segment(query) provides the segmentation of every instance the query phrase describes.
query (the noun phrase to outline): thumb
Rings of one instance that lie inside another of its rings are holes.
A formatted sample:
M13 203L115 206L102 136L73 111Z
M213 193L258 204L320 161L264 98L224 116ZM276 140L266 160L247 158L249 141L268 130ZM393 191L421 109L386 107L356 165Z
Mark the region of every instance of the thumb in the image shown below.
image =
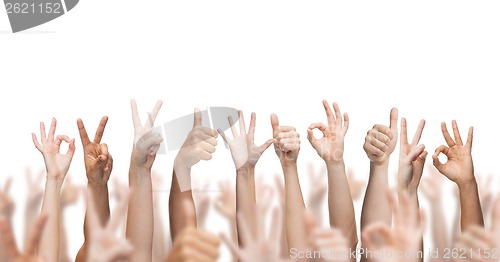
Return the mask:
M202 125L202 115L200 110L198 109L200 108L195 108L194 111L194 123L193 127L200 126Z
M188 200L184 200L183 203L183 210L185 222L185 228L195 228L197 227L196 214L194 203Z
M392 108L390 114L390 126L391 130L395 130L397 131L398 113L398 109L396 108Z
M272 115L271 113L271 124L273 131L273 132L277 130L279 126L279 121L277 115L273 113Z

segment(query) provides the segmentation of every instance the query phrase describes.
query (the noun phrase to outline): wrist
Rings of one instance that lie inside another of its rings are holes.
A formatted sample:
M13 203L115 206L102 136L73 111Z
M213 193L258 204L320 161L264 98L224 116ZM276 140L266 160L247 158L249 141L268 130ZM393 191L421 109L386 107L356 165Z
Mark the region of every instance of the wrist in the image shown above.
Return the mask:
M477 192L477 183L474 178L473 179L465 181L457 181L456 183L458 187L459 191L460 192L464 192L462 191L468 192L466 191L476 190Z
M339 166L341 167L345 167L345 164L343 158L342 159L335 161L325 161L327 169L327 170L339 167Z
M297 168L297 159L292 159L294 160L285 160L281 161L281 163L283 170L291 168Z
M46 187L49 186L57 188L59 190L61 190L64 179L65 178L60 176L49 174L47 174Z
M290 163L282 164L282 169L284 173L285 174L287 174L291 172L289 171L294 171L296 174L297 170L297 163L295 162L288 162Z
M237 176L242 176L249 177L251 175L251 171L249 167L243 167L236 170L236 172Z
M370 168L371 170L380 171L378 170L382 171L387 172L389 167L389 161L387 160L383 160L385 161L377 162L370 161Z

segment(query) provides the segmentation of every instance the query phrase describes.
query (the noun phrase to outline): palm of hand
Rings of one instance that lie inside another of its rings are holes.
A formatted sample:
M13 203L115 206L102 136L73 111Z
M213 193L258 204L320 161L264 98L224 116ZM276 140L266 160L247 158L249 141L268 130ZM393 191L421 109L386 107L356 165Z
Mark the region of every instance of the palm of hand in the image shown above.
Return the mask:
M227 142L231 150L231 154L234 162L237 169L243 167L250 167L251 165L249 162L250 159L249 154L251 147L252 149L251 144L248 143L246 137L243 133L239 135L235 136L234 139L227 139Z
M60 147L53 141L47 141L42 144L42 149L41 153L43 154L45 161L48 174L59 174L65 176L69 169L72 159L72 155L64 154L59 153Z
M324 137L318 140L315 148L320 157L327 161L338 161L342 160L344 151L344 134L342 129L336 126L334 127L331 126L324 130Z
M103 154L99 144L92 142L84 147L84 161L86 170L88 170L87 177L89 181L95 180L102 181L106 183L109 180L111 172L111 168L105 169L105 162L102 164L99 163L99 156Z
M448 154L448 161L443 165L441 170L446 177L453 181L457 183L467 181L474 178L472 174L473 174L473 163L471 155L471 151L469 147L456 145L451 147L450 148Z

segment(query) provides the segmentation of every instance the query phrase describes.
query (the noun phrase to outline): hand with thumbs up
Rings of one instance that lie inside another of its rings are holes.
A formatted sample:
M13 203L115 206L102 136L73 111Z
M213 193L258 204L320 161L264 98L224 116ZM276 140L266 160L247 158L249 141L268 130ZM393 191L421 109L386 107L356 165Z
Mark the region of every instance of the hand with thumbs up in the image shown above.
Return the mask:
M177 173L179 169L188 170L201 160L210 160L216 149L217 141L217 132L211 129L202 126L202 115L199 109L196 107L194 114L194 122L193 127L178 153L174 163L174 170L175 168Z
M397 140L398 129L397 128L398 116L398 112L397 108L392 108L390 115L390 127L378 124L374 125L372 129L368 131L363 148L371 162L379 165L387 162L391 153L393 152L396 146Z
M281 161L282 165L296 165L297 160L300 148L300 143L299 134L294 127L288 126L280 126L278 118L276 114L271 114L271 124L273 131L274 145L275 151Z
M166 258L164 262L184 262L197 261L214 262L218 260L219 256L219 250L220 242L219 238L209 233L201 231L196 229L196 223L193 223L186 226L175 239L173 246ZM183 201L183 210L179 210L176 212L184 212L184 217L186 217L186 221L196 221L193 203L189 201Z
M362 232L368 226L374 223L380 223L386 225L391 225L391 207L383 193L388 189L388 174L390 154L394 151L397 142L398 128L397 130L398 116L398 108L392 108L390 112L390 125L388 126L377 124L370 130L369 130L365 139L364 149L370 161L370 176L366 190L363 205L361 217L361 228Z
M84 160L88 182L89 184L104 185L108 182L113 166L113 159L111 155L108 151L107 145L101 142L108 119L105 115L101 120L98 127L93 141L90 141L86 129L82 120L78 118L77 124L84 152Z

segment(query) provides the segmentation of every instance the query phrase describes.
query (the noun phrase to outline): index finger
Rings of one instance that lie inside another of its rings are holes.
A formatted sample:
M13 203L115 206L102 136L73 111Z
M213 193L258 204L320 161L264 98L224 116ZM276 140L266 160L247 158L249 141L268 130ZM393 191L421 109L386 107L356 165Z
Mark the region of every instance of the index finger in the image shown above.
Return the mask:
M77 119L77 125L79 132L82 144L84 147L90 143L90 141L86 130L82 120L80 119L81 118Z
M94 139L94 143L100 144L105 128L106 124L107 124L108 118L107 116L103 116L100 122L95 135Z
M423 130L425 126L426 121L422 119L419 124L419 126L418 126L412 142L413 145L417 145L420 139L423 132Z

